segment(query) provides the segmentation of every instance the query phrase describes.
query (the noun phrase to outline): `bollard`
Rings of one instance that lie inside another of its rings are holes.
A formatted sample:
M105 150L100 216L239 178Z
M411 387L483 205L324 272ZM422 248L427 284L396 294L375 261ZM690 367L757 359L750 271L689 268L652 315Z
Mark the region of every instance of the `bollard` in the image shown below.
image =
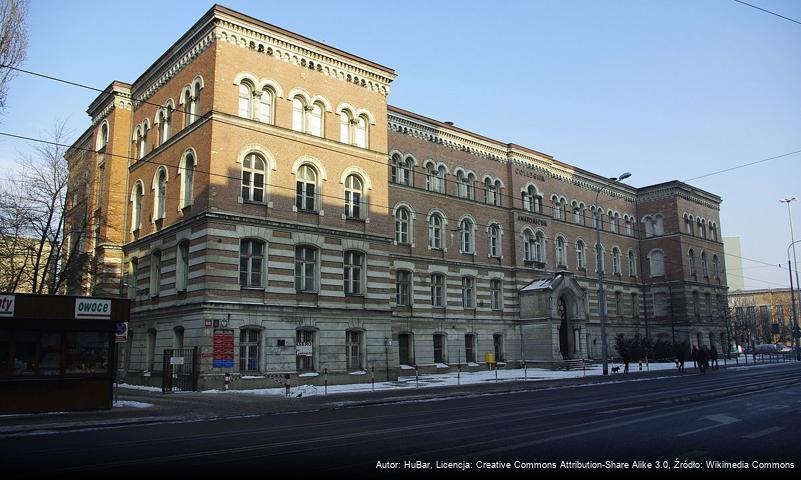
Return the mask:
M528 380L527 379L527 366L525 361L523 361L524 377L524 379Z
M458 364L457 379L457 385L460 385L460 380L461 368L461 364Z
M327 375L328 375L327 368L324 368L324 394L327 395L328 380Z
M495 369L495 378L497 384L498 381L498 369L496 364Z
M417 365L414 366L415 371L416 381L416 388L419 388L419 374Z
M642 361L639 361L639 371L642 371L643 368Z
M226 372L224 376L224 387L226 391L229 390L230 378L230 373Z
M284 383L285 389L285 393L286 397L289 397L290 395L290 381L289 383L290 376L289 374L285 374L284 379L285 377L285 385Z
M375 369L374 365L371 369L371 376L372 390L374 393L375 389L375 378L374 371L375 373Z

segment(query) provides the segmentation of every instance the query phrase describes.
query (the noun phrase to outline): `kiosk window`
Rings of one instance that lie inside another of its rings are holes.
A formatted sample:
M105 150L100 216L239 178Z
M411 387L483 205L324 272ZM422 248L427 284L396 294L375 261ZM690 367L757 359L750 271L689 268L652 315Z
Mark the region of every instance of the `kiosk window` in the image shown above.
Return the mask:
M39 357L39 375L59 375L61 372L62 333L43 333L41 339Z
M67 334L66 364L65 373L106 373L108 370L108 334L101 332L72 332Z
M9 358L10 352L10 340L8 332L0 332L0 375L6 375L10 374L9 369L10 362Z
M36 357L37 341L36 334L29 332L21 332L15 335L14 361L13 372L16 375L31 375L35 374L36 366Z

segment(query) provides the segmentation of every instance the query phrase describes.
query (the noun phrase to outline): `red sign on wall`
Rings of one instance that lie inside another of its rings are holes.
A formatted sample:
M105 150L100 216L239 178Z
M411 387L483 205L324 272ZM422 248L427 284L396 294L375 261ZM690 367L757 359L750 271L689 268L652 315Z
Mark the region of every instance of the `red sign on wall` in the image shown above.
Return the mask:
M213 351L212 355L213 363L213 368L233 368L234 364L234 330L215 330L213 337Z

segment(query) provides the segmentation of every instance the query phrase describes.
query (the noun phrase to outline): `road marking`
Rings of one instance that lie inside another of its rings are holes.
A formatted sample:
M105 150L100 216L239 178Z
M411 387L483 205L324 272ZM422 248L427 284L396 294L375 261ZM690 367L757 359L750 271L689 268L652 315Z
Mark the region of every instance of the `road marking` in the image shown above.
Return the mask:
M675 435L678 437L682 437L708 430L735 423L742 420L724 415L709 415L700 418L699 420L708 420L712 421L717 422L717 425L709 426Z
M767 429L747 435L743 436L742 438L750 439L754 439L758 438L774 433L778 432L784 429L784 427L772 427Z

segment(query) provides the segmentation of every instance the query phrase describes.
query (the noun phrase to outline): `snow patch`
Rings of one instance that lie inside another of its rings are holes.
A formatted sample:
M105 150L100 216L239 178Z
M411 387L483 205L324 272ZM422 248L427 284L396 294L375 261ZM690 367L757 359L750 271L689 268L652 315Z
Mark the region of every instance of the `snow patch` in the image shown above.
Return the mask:
M125 407L131 407L140 409L149 408L154 406L154 404L147 403L134 401L116 401L113 405L114 408Z
M318 377L320 373L316 372L309 372L311 373L306 373L298 375L298 377Z
M163 388L157 387L153 387L141 385L119 384L117 386L120 388L145 391L154 392L161 392Z

